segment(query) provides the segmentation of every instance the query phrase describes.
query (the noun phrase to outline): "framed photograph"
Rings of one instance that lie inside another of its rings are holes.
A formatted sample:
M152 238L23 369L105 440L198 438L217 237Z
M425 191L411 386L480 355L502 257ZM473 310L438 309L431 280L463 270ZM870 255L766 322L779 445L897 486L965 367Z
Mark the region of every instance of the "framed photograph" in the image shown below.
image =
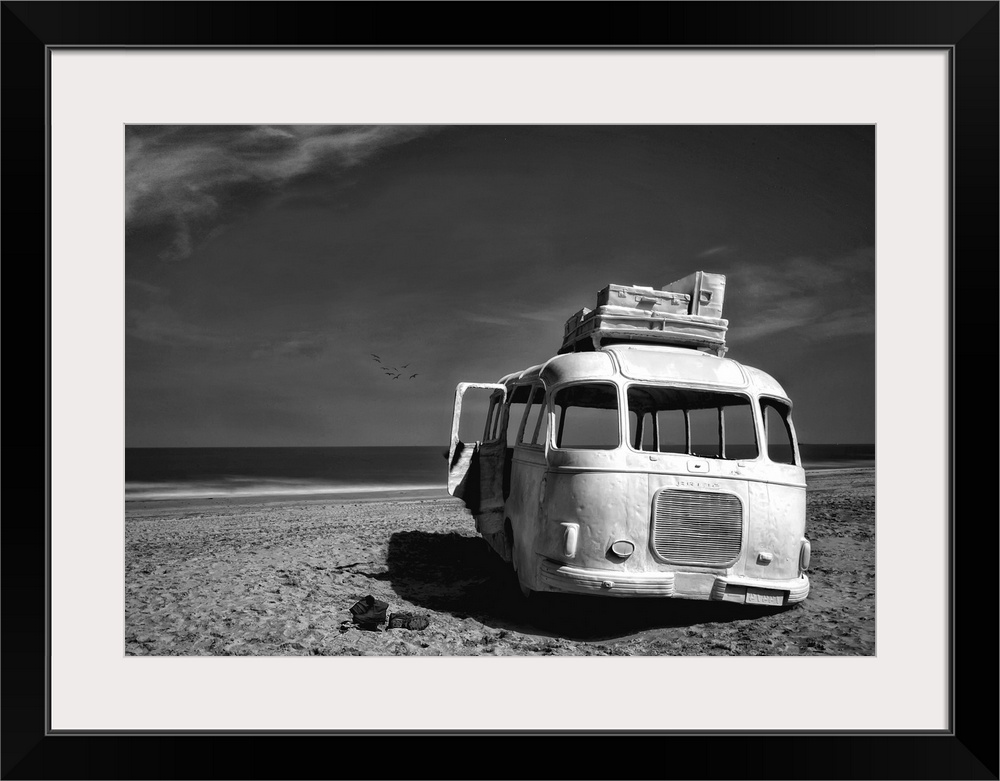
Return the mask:
M429 29L438 13L497 15L495 5L434 7L311 3L84 4L4 2L5 226L9 291L44 296L44 351L8 321L7 367L32 367L21 408L45 407L44 437L22 431L8 395L8 444L45 503L17 523L9 474L4 553L4 777L302 777L317 760L355 777L374 772L362 752L375 746L381 775L393 757L437 756L441 737L472 749L551 736L561 750L530 771L543 776L997 778L996 660L975 653L996 630L996 580L980 551L996 551L996 525L976 523L957 459L957 432L985 429L957 399L958 355L993 356L997 276L997 3L676 3L573 6L574 31L527 41L511 5L486 42L444 39ZM653 506L649 549L583 506L623 497L642 472L638 516ZM556 551L528 558L509 496L545 494L573 496L530 535ZM478 775L457 761L392 768L403 777ZM457 383L489 413L468 436L458 414ZM674 503L696 501L711 515L712 534L686 527ZM661 347L633 335L636 317L681 334ZM662 348L691 376L669 389L656 372ZM607 745L583 772L564 748ZM668 748L707 759L671 769L661 759ZM580 477L588 470L617 485L590 496ZM622 752L652 742L650 759L622 767ZM741 765L723 771L703 753L720 748ZM609 19L638 32L618 41Z

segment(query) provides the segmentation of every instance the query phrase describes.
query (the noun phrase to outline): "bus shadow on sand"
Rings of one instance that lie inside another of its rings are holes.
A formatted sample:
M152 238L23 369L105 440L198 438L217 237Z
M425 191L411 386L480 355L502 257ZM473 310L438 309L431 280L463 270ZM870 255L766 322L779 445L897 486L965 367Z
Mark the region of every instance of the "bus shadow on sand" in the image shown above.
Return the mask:
M471 617L491 627L572 640L608 640L649 630L745 620L782 611L775 608L753 608L727 603L675 599L625 598L564 594L537 594L526 600L521 594L513 570L496 555L482 538L462 535L409 531L393 533L389 541L386 579L397 595L417 606L462 618Z

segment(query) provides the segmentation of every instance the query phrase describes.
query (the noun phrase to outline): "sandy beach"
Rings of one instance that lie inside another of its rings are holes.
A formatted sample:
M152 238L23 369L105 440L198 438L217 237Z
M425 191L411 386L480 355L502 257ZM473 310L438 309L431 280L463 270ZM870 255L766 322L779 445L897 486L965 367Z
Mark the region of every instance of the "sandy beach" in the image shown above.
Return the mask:
M125 515L125 654L132 655L873 655L875 651L875 473L873 468L819 470L807 473L807 535L812 542L811 593L804 603L782 610L683 600L642 600L550 595L523 601L511 571L485 546L463 505L440 490L353 495L126 502ZM351 622L350 606L369 594L389 604L388 612L409 612L428 616L427 629L364 630Z

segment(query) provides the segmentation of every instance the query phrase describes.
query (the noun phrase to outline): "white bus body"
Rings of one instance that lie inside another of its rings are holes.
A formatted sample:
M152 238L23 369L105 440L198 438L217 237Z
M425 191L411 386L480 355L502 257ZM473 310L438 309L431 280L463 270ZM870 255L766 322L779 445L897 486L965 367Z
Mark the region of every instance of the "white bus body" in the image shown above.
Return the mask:
M781 606L807 598L810 545L805 536L806 483L791 418L791 401L778 383L765 372L695 349L657 345L611 344L592 351L563 354L494 383L460 383L456 392L449 460L449 492L463 499L475 518L477 530L503 559L513 564L522 592L564 592L626 597L669 597ZM491 391L482 438L472 443L458 439L463 400L469 387Z

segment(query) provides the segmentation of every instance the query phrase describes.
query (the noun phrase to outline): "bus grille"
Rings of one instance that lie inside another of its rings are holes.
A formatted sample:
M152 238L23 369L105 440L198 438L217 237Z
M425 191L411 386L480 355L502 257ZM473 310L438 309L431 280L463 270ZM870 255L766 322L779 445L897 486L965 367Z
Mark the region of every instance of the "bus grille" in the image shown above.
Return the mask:
M672 489L662 489L655 494L653 504L652 542L655 553L661 558L671 563L719 566L732 564L739 556L742 536L742 505L738 497L728 494Z

